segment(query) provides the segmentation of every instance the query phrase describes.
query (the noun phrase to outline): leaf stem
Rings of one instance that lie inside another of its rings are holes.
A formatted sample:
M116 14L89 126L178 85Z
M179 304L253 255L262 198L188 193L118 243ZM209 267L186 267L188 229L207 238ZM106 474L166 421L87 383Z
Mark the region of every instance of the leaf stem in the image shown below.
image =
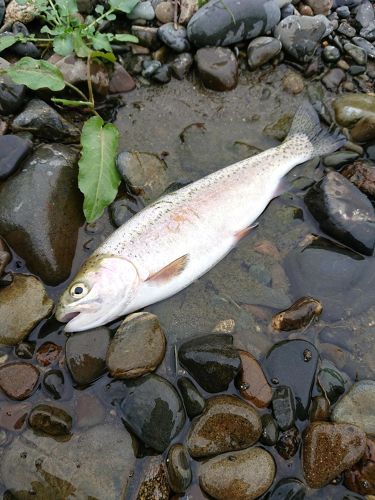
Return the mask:
M65 99L52 97L51 100L56 103L58 104L62 104L66 106L75 107L82 106L91 108L93 107L92 103L86 100L84 101Z
M63 24L61 19L55 6L53 0L48 0L49 3L53 11L58 22L58 24Z
M89 95L89 99L93 106L93 108L95 104L93 92L91 77L91 54L90 52L87 58L86 71L87 82Z
M108 15L113 13L116 9L112 8L111 8L96 19L95 19L85 28L87 29L92 27L96 25L94 24L97 24Z

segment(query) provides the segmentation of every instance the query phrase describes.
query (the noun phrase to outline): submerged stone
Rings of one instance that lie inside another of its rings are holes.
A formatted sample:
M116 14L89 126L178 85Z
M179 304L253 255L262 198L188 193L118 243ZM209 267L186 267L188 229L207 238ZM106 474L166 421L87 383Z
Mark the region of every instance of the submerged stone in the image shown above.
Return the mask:
M192 479L192 471L189 462L189 458L185 448L182 444L174 444L170 449L168 453L167 463L168 477L172 490L177 493L184 493L190 484Z
M23 164L23 169L0 186L0 233L19 256L25 259L28 269L38 275L48 284L55 285L67 279L70 273L77 242L78 230L82 222L82 199L77 186L77 168L78 152L69 146L54 144L39 146Z
M240 2L236 0L228 0L224 3L220 0L209 0L191 19L187 27L189 40L197 47L203 47L208 45L223 46L230 45L248 39L252 39L269 31L277 24L280 19L280 11L279 2L272 0L249 0L245 2Z
M72 418L64 409L46 404L40 404L33 408L29 416L29 425L35 430L40 431L52 436L69 435L72 427Z
M201 414L204 408L205 404L205 400L197 388L191 380L186 377L182 377L178 380L177 384L181 394L188 417L191 419Z
M322 228L326 233L354 250L368 255L372 255L375 243L375 213L371 203L366 196L343 176L336 172L330 172L320 182L309 190L305 197L305 202L311 212Z
M276 330L289 331L305 327L310 324L313 320L318 318L322 311L323 307L320 301L311 297L303 297L299 299L287 309L276 314L272 319L272 327Z
M236 377L236 386L239 388L241 396L245 399L250 401L259 408L266 407L270 404L272 397L272 390L267 380L259 363L250 353L241 350L239 353L241 360L242 366L240 374Z
M306 493L306 488L304 484L299 480L295 478L286 478L280 480L272 489L267 496L267 500L304 500Z
M5 364L0 367L0 388L10 398L18 400L23 400L27 398L32 394L36 387L39 379L39 370L32 364L25 362L15 362L11 363Z

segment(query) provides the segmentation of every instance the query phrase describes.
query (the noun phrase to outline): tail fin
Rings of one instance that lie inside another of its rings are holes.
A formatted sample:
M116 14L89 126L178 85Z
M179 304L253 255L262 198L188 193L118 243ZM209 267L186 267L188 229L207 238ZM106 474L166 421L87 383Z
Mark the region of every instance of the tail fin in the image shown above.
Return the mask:
M302 156L306 155L307 159L331 153L337 150L346 142L346 138L342 134L337 131L332 132L321 127L318 115L310 103L305 101L298 109L293 120L290 131L284 142L285 146L293 148L295 153Z

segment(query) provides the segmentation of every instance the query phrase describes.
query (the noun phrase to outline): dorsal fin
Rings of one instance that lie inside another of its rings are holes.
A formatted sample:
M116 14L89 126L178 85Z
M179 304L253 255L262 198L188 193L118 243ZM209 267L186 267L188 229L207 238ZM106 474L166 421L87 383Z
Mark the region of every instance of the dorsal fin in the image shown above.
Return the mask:
M146 280L148 282L157 283L161 283L166 282L179 275L185 269L189 259L188 254L186 254L173 261L166 266L160 270L150 275Z

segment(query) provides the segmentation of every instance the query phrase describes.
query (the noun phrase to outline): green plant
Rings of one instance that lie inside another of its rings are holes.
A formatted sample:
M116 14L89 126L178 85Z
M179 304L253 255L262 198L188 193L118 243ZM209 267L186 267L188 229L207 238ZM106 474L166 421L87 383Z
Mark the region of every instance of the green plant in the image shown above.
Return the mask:
M79 163L78 185L84 196L83 210L87 221L92 222L101 216L105 208L115 199L120 181L120 177L115 165L115 158L117 153L119 132L115 125L105 123L95 109L95 103L90 74L91 60L95 58L101 58L113 63L116 59L111 46L112 41L129 42L137 42L138 38L127 34L100 33L97 29L103 20L115 20L115 11L129 13L140 0L109 0L109 7L106 11L100 4L96 8L97 17L88 16L83 24L75 15L77 11L76 0L34 0L39 15L47 24L42 27L41 32L46 33L51 38L41 39L34 36L8 35L0 37L0 52L18 42L33 41L37 43L52 44L53 50L60 55L65 56L74 52L79 57L87 59L87 76L88 96L75 86L65 80L61 71L55 66L47 61L24 57L2 72L7 74L15 83L24 85L33 90L44 89L59 92L68 87L79 96L79 100L55 97L51 101L61 105L88 108L94 115L84 123L81 135L81 157Z

